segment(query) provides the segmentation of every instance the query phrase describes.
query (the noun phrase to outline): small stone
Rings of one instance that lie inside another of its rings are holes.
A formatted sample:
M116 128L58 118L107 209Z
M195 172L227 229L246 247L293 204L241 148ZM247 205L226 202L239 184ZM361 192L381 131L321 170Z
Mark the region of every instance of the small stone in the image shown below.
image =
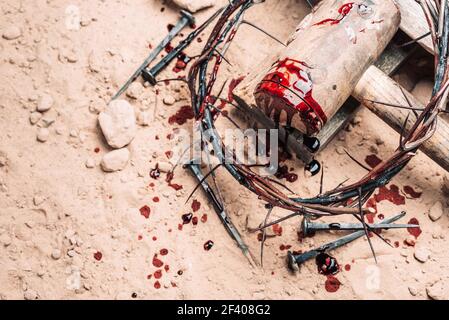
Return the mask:
M38 295L36 291L29 289L27 289L24 293L24 299L27 300L36 300L38 299Z
M61 250L57 249L56 249L52 251L51 256L54 260L56 260L60 259L62 255Z
M119 149L129 144L134 139L137 129L134 110L130 104L125 100L115 100L108 105L105 111L100 113L99 118L99 123L106 140L111 147Z
M32 112L29 119L31 124L34 125L42 118L42 114L39 112Z
M338 146L336 149L337 154L341 155L345 154L345 148L342 146Z
M70 257L74 257L76 254L75 250L68 250L67 255Z
M86 168L89 168L90 169L95 167L95 160L92 158L88 158L85 163Z
M171 163L167 162L158 162L158 168L160 172L166 173L170 172L173 168L173 165Z
M142 94L144 89L143 85L139 82L135 81L137 82L133 82L129 87L126 93L127 96L133 99L138 99Z
M418 82L412 92L412 93L421 103L426 104L429 102L432 95L432 93L434 85L433 81L432 81L425 79Z
M181 8L185 9L193 13L194 13L202 9L203 9L214 6L216 1L212 0L173 0L174 3Z
M124 148L123 149L115 150L108 153L104 155L101 164L102 169L106 172L113 172L123 170L126 166L129 160L130 154L128 150L129 149Z
M444 211L442 203L438 201L430 208L429 213L429 217L432 221L436 221L442 217Z
M2 37L7 40L14 40L19 38L22 34L22 32L20 28L16 26L8 26L3 32Z
M362 118L359 116L354 117L351 121L351 124L356 125L360 124L362 122Z
M419 246L415 248L414 256L417 261L424 263L429 259L430 255L430 251L427 249L421 246Z
M165 96L163 100L164 104L168 105L169 106L173 105L176 101L174 97L170 95L166 95L168 96Z
M50 132L49 131L47 128L39 128L37 134L37 140L40 142L46 142L48 140Z
M416 244L416 238L413 236L412 235L408 236L405 240L405 243L410 246L415 246Z
M37 109L37 111L41 112L45 112L49 110L53 105L54 101L52 97L51 96L47 94L43 94L40 98L38 102Z
M46 112L44 116L41 119L41 126L47 128L49 127L56 121L57 115L56 111L52 110L51 110L47 112Z
M137 117L137 124L141 126L149 126L153 121L154 120L152 115L150 112L144 111L145 112L140 112Z
M439 280L431 286L427 287L426 290L428 297L434 300L447 300L449 296L449 285L447 282L446 284L444 280Z
M417 288L414 286L409 286L408 288L411 295L414 296L418 295L419 291L418 288Z
M89 110L91 113L98 114L104 111L106 107L106 105L104 101L100 99L98 99L93 101L92 101L89 106Z
M45 202L46 198L40 195L36 195L33 199L33 202L35 206L38 206Z

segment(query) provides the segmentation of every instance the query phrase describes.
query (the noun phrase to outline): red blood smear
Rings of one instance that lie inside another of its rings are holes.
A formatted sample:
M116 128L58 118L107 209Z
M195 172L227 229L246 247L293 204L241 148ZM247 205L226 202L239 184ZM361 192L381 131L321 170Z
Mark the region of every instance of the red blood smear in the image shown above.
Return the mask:
M263 239L263 233L258 233L257 236L258 241L262 241Z
M161 287L161 285L159 281L156 281L154 284L154 288L156 289L160 289Z
M102 259L102 253L98 251L95 253L93 254L95 255L93 255L96 260L99 261Z
M178 224L178 230L181 231L183 230L183 224Z
M327 292L333 293L339 290L341 284L339 280L333 276L329 275L328 277L327 275L327 279L325 283L325 288Z
M350 271L351 269L351 265L350 264L346 264L344 268L346 272L347 271Z
M152 274L148 274L150 275L147 275L147 279L150 280L151 279L153 275Z
M392 184L389 189L385 186L380 187L379 189L379 193L374 196L374 198L376 202L380 202L386 200L390 201L391 202L396 205L401 205L405 204L405 197L399 194L399 189L396 185Z
M374 154L370 154L372 155L368 155L365 159L365 162L372 168L374 168L381 163L383 161Z
M167 273L170 269L169 265L165 265L164 268L164 269Z
M281 251L288 250L293 246L289 245L282 245L284 244L280 245L280 249Z
M163 266L163 262L159 259L157 258L157 254L155 254L152 261L153 266L157 268L161 268Z
M198 37L197 40L198 43L201 43L202 42L202 38Z
M189 224L191 221L193 217L193 214L191 213L187 213L183 215L182 214L182 218L183 224Z
M149 185L150 188L154 188L155 186L155 185L152 181Z
M177 284L176 283L172 281L171 284L171 285L173 288L177 287Z
M161 279L162 277L162 270L158 270L154 272L154 278L157 279Z
M273 232L278 236L282 236L283 229L282 228L279 224L276 224L272 226Z
M154 179L158 179L159 178L161 173L160 172L158 166L155 167L157 168L152 169L150 172L150 177Z
M377 211L377 203L375 199L373 198L371 198L367 201L366 206L367 208L371 208L375 210L376 213Z
M321 25L328 23L331 25L335 25L340 23L350 12L353 8L354 3L352 1L351 3L347 3L342 5L338 10L338 11L340 15L337 19L330 18L326 19L323 20L314 24L314 26Z
M241 77L234 79L232 79L228 88L228 100L233 103L234 99L233 93L236 87L244 80L245 76L241 76Z
M142 235L138 235L138 240L142 240L143 238L143 236Z
M98 147L97 146L94 150L95 153L99 153L100 152L100 148Z
M200 208L201 207L201 203L195 199L196 200L193 200L191 207L193 211L193 212L197 212Z
M192 223L193 225L197 225L198 223L198 217L193 217L192 219Z
M180 108L175 115L172 115L168 120L169 124L173 125L174 124L182 125L186 123L189 119L193 119L194 115L192 107L189 105L185 105Z
M207 251L208 251L213 247L214 243L212 240L208 240L203 246L204 250Z
M365 215L366 220L367 218L367 222L371 224L375 222L374 221L375 214L368 213L366 214Z
M208 218L207 214L203 214L201 218L201 222L204 223L206 223Z
M153 241L156 241L157 239L156 235L155 237L154 235L152 238Z
M151 209L146 205L141 208L140 207L140 212L142 216L143 216L147 219L149 218L151 211Z
M160 254L163 256L166 256L168 253L168 249L163 248L163 249L160 250Z
M178 184L173 183L170 181L172 181L174 177L174 173L173 172L169 172L166 177L166 181L170 187L174 189L176 191L183 189L183 186Z
M154 198L153 196L153 202L158 203L160 201L159 197L155 196Z
M394 244L395 247L398 248L400 244L399 241L395 241Z
M166 136L168 140L172 140L174 138L174 134L171 133Z
M290 173L287 165L284 165L279 167L277 173L274 175L279 179L285 179L289 182L292 183L298 180L298 175L294 173Z
M418 238L422 232L421 228L417 227L419 228L407 228L407 231L416 238ZM407 223L410 224L414 224L419 225L419 221L415 218L413 218Z
M188 64L192 59L184 53L180 53L177 58L177 61L173 69L173 72L178 73L186 69L186 68Z
M173 152L171 151L166 151L165 154L168 159L171 159L173 156Z
M410 196L410 198L416 199L421 197L422 193L423 192L417 192L410 186L404 186L403 190L405 191L403 192Z
M174 49L172 45L169 43L165 46L165 50L168 54L169 53Z

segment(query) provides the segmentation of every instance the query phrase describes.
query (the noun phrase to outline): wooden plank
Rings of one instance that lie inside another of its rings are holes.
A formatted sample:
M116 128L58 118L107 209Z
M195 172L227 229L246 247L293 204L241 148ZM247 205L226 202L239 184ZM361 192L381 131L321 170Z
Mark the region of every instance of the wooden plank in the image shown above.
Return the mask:
M398 84L375 66L371 66L367 71L357 85L352 95L367 107L389 125L397 131L400 132L403 124L407 116L411 111L404 109L393 108L367 102L366 99L399 105L408 106L407 101L402 93ZM422 145L421 150L444 169L449 171L449 124L442 119L439 119L436 131L432 138ZM404 90L404 91L414 107L423 108L423 104L416 99L413 95ZM410 117L407 128L411 127L414 121Z
M420 37L426 33L430 30L426 19L423 11L419 3L414 0L396 0L400 8L401 12L401 18L400 29L413 39ZM423 39L418 42L425 50L434 55L433 43L430 35Z

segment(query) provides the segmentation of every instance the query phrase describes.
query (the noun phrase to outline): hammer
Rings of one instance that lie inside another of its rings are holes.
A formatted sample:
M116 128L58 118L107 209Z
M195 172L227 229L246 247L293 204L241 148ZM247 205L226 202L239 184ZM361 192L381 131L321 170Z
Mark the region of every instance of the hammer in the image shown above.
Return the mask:
M378 101L388 104L406 106L410 103L416 108L425 107L417 99L403 89L389 77L409 55L404 51L388 44L399 27L400 21L399 9L392 0L367 0L357 4L339 0L322 0L300 24L285 50L268 59L271 63L258 72L249 76L238 88L235 94L236 102L266 128L276 128L280 122L279 131L280 137L297 156L307 164L313 160L315 154L304 145L304 137L313 134L319 139L323 148L347 122L358 105L353 99L347 100L351 96L366 106L399 133L409 112L405 109L391 108L370 101ZM449 172L449 125L443 121L439 121L435 135L421 147L422 151ZM291 107L285 104L285 99L278 99L280 92L286 97L290 97L298 111L289 120ZM298 76L289 77L297 82L286 83L283 76L286 66L297 71ZM401 0L401 11L418 9L403 5L409 0ZM281 90L283 86L292 85L293 91ZM409 16L418 16L407 11L406 22L410 21ZM286 59L287 63L280 67L279 62ZM322 109L316 112L315 107Z

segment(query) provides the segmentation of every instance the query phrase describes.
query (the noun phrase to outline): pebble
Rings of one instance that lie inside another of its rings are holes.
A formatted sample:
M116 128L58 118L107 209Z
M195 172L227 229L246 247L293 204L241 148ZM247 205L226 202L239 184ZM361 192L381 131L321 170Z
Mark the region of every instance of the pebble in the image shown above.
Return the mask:
M67 255L70 257L74 257L76 254L77 253L73 250L68 250Z
M253 214L248 214L246 217L246 229L250 231L256 229L261 225L262 221L259 219ZM267 228L267 230L268 232L268 229L272 229L271 228Z
M152 113L145 111L141 112L140 112L137 117L137 124L141 126L148 126L154 121Z
M405 243L410 246L415 246L416 242L416 238L413 236L412 235L408 236L405 240Z
M113 148L119 149L129 144L135 137L137 129L135 115L133 107L125 100L114 100L107 106L105 111L100 113L99 118L99 124L108 144Z
M51 257L55 260L56 260L60 259L62 255L61 250L57 249L54 249L51 254Z
M170 172L173 168L173 165L171 163L167 162L158 162L158 168L160 172L166 173Z
M174 97L170 95L168 95L163 98L163 103L169 106L173 105L175 102L176 101Z
M50 132L49 131L47 128L39 128L37 134L37 140L40 142L46 142L48 140Z
M442 280L439 280L431 286L427 287L426 290L428 297L434 300L447 300L449 295L449 285Z
M412 93L418 100L424 104L427 104L430 100L432 93L434 84L432 83L434 82L429 80L425 79L418 82L415 87L412 91Z
M420 246L419 246L415 248L414 256L416 260L423 263L427 262L430 256L430 251L424 247Z
M351 121L351 124L356 125L360 124L362 122L362 118L359 116L354 117Z
M345 154L345 148L342 146L338 146L336 149L337 154L341 155Z
M38 206L45 202L46 198L40 195L36 195L38 196L34 196L33 201L34 205L37 206Z
M39 112L32 112L29 119L31 124L33 125L37 123L42 117L42 114Z
M57 115L56 111L50 110L50 111L45 113L45 114L41 119L41 125L46 128L47 128L52 125L56 121Z
M29 289L27 289L24 293L24 299L27 300L36 300L38 299L38 295L36 291Z
M37 107L37 111L40 112L45 112L49 110L53 105L54 101L52 97L51 96L47 94L43 94L39 99Z
M92 158L88 158L85 163L86 168L89 168L90 169L95 167L95 160Z
M414 286L409 286L408 289L411 295L414 296L418 295L419 291L418 288L417 288Z
M129 160L130 154L130 153L127 148L122 148L124 149L115 150L108 153L104 155L101 164L102 169L106 172L113 172L123 170L126 166Z
M429 213L429 217L432 221L436 221L440 219L444 212L443 205L440 201L438 201L430 208Z
M173 0L173 4L174 3L181 8L185 9L193 13L194 13L202 9L214 6L216 1L214 0Z
M2 37L7 40L14 40L19 38L22 34L22 32L20 28L16 26L8 26L3 32Z
M138 99L141 95L142 94L144 89L143 85L139 82L133 82L129 87L126 93L127 96L133 99Z

